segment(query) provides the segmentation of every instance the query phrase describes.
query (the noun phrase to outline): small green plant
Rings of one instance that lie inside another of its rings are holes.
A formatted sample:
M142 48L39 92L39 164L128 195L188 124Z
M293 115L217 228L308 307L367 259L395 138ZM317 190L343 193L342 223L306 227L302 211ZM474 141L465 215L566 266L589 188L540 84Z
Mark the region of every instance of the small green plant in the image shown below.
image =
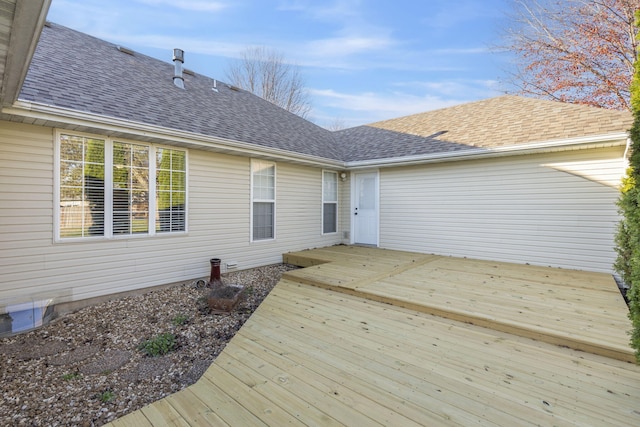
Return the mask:
M164 333L145 341L139 345L139 349L149 356L155 357L166 354L172 351L176 348L176 336L171 333Z
M107 390L103 392L98 396L100 401L104 403L107 403L111 401L115 398L115 396L114 392L110 390Z
M185 315L181 314L179 314L172 319L172 322L175 326L179 326L184 324L188 322L189 318Z
M65 374L62 376L63 380L68 381L69 381L81 378L81 374L76 372L74 373L69 373Z

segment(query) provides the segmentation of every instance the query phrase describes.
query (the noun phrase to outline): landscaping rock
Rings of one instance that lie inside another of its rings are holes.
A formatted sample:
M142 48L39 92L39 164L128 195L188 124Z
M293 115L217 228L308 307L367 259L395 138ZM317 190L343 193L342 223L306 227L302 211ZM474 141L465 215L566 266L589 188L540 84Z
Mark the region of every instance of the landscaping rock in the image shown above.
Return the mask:
M56 319L46 326L14 337L0 338L0 426L27 425L40 426L59 425L100 426L190 385L197 381L215 358L278 281L282 273L295 267L280 264L222 275L222 283L236 283L245 286L244 296L233 312L213 315L207 305L207 295L211 290L192 282L135 296L105 302ZM148 357L137 348L145 340L164 333L175 334L178 344L177 349L161 357ZM109 401L100 400L107 390L113 394Z

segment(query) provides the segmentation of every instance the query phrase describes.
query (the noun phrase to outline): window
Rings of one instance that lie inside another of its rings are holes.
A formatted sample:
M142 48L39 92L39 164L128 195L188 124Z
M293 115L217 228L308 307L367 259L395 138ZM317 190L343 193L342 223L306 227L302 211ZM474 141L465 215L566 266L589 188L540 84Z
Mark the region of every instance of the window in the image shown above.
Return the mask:
M337 232L337 216L338 208L337 210L338 200L338 174L335 172L323 171L322 192L323 197L322 202L323 234L332 233Z
M156 159L157 211L156 213L158 220L156 224L156 231L161 232L185 231L186 221L186 154L184 151L169 149L158 149L156 153Z
M153 235L157 233L186 231L186 151L169 149L134 143L72 135L61 134L59 138L59 208L57 212L58 238L63 239L93 237L106 238L137 235Z
M148 233L149 227L149 147L145 146L118 142L113 142L113 188L112 192L113 208L113 235L126 235Z
M105 184L105 140L72 136L62 135L60 139L59 186L59 204L60 208L59 229L60 238L98 236L104 236L105 230Z
M252 237L252 241L274 239L275 235L275 164L270 162L252 160L251 165L252 172L251 177L252 199Z

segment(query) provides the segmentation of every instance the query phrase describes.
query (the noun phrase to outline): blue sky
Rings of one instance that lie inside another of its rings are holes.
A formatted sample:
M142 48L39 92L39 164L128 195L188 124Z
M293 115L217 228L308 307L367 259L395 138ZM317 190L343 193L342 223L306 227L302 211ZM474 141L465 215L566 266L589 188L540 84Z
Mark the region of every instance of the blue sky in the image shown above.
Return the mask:
M300 66L310 93L313 109L308 118L319 125L329 127L337 123L349 127L500 95L506 90L502 82L509 65L509 56L492 51L491 46L500 42L500 34L509 6L508 0L209 0L53 0L48 15L49 20L169 62L174 47L185 50L185 67L224 82L228 64L248 47L263 46L282 52L286 59Z

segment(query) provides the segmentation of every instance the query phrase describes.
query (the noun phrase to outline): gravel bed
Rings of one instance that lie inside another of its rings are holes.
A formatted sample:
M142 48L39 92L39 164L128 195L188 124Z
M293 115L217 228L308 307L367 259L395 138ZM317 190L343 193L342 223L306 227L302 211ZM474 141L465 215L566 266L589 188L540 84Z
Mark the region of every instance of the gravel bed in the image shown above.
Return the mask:
M233 313L213 314L208 307L206 296L211 290L195 282L110 301L82 309L54 320L48 325L30 332L0 340L0 426L100 426L195 383L280 279L281 274L296 267L278 264L222 275L223 284L238 284L246 286L242 298ZM140 350L140 344L165 332L175 335L176 349L162 356L150 357Z

